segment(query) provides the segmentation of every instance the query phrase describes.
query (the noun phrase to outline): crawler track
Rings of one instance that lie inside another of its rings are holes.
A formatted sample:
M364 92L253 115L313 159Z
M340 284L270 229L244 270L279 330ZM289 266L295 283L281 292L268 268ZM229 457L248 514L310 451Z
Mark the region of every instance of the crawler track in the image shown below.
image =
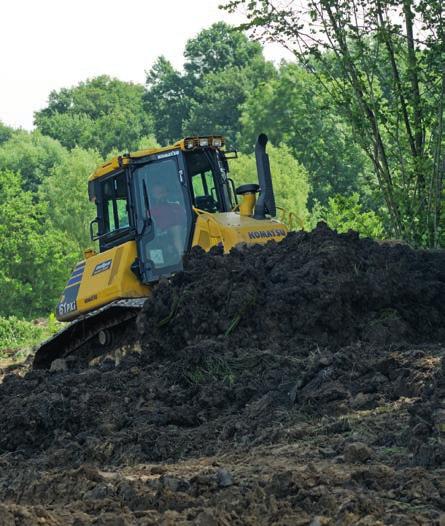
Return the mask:
M102 356L110 355L126 346L136 343L137 335L135 324L135 319L145 301L145 298L119 300L83 316L71 323L61 331L43 343L36 352L33 364L33 369L50 369L53 362L58 359L70 359L78 365L86 366L93 360ZM98 337L101 332L106 336L106 340L101 344Z

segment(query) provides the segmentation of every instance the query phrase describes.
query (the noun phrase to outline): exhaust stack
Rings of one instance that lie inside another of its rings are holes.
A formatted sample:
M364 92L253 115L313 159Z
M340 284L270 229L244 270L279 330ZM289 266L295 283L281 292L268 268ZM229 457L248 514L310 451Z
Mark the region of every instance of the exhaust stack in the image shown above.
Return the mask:
M258 137L255 147L255 151L258 179L260 189L260 193L255 206L253 218L258 219L266 219L266 213L273 217L276 217L276 208L269 161L269 157L266 151L266 147L268 140L268 136L262 133Z

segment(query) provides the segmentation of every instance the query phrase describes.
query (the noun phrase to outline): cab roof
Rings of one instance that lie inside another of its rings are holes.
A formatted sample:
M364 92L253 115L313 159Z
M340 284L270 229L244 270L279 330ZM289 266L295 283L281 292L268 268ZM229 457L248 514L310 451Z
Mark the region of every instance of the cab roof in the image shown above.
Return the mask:
M171 145L161 147L145 149L114 157L105 163L101 165L89 176L88 180L89 182L107 175L124 166L130 164L131 160L177 149L184 151L190 151L194 149L207 146L221 148L224 144L224 138L221 136L194 136L184 138ZM207 144L203 143L207 140Z

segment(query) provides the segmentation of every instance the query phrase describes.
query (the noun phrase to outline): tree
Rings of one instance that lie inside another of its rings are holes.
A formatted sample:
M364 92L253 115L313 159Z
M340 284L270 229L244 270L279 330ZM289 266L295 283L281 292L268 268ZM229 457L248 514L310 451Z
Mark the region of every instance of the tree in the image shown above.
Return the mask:
M366 166L366 158L358 146L354 144L351 127L335 110L328 96L319 90L316 80L312 74L297 64L282 64L277 74L267 82L259 84L252 90L242 106L240 144L243 151L250 151L259 133L266 130L273 144L286 144L296 158L308 170L311 184L310 205L315 200L326 203L329 196L338 193L346 193L363 189L363 179Z
M21 176L10 171L0 170L0 316L14 315L22 317L45 315L53 308L74 263L79 255L76 251L76 247L59 231L55 229L48 218L48 210L46 204L42 202L35 203L31 192L23 191Z
M64 88L50 93L48 106L35 114L34 124L41 132L58 140L65 146L71 149L77 146L85 148L96 148L104 157L114 148L121 150L134 150L140 137L153 132L153 124L151 115L144 110L143 103L144 88L140 85L121 81L104 75L80 83L72 88Z
M242 106L248 96L258 84L263 83L265 78L273 78L276 74L273 65L261 58L244 67L234 66L218 72L205 75L194 93L194 98L190 101L189 116L184 125L184 131L186 135L193 134L220 134L224 135L228 144L232 146L237 146L240 129L240 120Z
M165 57L161 56L157 60L153 66L147 74L146 87L147 89L144 98L144 102L146 111L152 113L154 120L154 130L156 138L161 144L165 145L179 139L182 135L183 122L188 116L190 103L188 97L187 82L183 75L176 71L171 64Z
M242 27L254 29L257 36L277 41L293 50L300 61L312 68L320 87L328 91L336 105L353 126L356 139L371 161L377 181L387 209L393 235L414 243L438 246L444 231L443 196L443 183L445 170L443 153L444 143L443 118L445 91L445 78L443 66L445 54L445 28L443 3L438 0L402 0L397 2L388 0L357 0L333 2L329 0L308 0L305 11L292 2L284 4L276 0L231 0L225 5L230 11L242 6L247 7L249 21Z
M21 174L21 179L24 190L36 192L38 187L47 176L49 176L55 166L60 163L67 157L68 153L59 142L49 137L43 136L39 131L30 132L19 130L13 133L9 140L0 145L0 170L7 170Z
M205 75L211 73L216 73L226 69L235 67L242 68L254 61L258 59L262 59L262 50L260 45L256 42L251 41L241 32L224 22L217 22L207 29L202 30L196 37L189 40L186 45L184 53L185 60L184 69L187 75L195 79L200 79Z
M13 134L13 129L5 125L0 121L0 145L10 139Z
M64 234L64 238L74 242L80 255L83 250L92 244L90 239L89 226L90 221L96 217L96 207L88 200L88 177L103 161L97 152L90 150L84 150L80 148L74 148L69 155L53 168L51 175L44 180L39 190L39 196L41 201L47 204L47 213L55 228Z
M222 133L229 134L229 139L233 144L240 128L239 121L240 114L239 107L255 84L274 74L273 66L265 62L260 46L256 43L252 42L241 32L235 30L227 24L220 22L201 32L194 38L188 41L184 52L185 60L183 73L177 72L166 58L160 56L147 74L145 102L145 109L153 114L156 138L164 145L190 133Z
M289 149L284 146L278 147L268 144L267 151L269 156L274 190L277 206L284 209L287 214L279 213L287 222L291 213L292 216L293 228L299 228L303 226L308 216L307 206L307 202L309 191L308 174L304 167L293 157ZM254 154L240 154L238 159L232 161L230 167L230 173L237 185L256 182L257 180L256 163Z
M159 148L160 146L154 134L150 134L150 135L142 137L140 139L138 143L137 148L139 150L150 149L155 148Z

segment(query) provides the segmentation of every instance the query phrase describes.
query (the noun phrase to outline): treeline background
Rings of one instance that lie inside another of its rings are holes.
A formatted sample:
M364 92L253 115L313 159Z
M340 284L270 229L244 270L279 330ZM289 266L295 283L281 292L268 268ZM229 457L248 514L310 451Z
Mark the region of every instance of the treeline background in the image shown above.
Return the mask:
M320 83L309 64L283 62L277 66L264 59L261 45L224 23L218 23L202 31L185 45L183 69L178 72L165 57L160 56L147 72L145 86L102 76L50 93L47 106L35 114L35 130L30 132L10 128L0 123L0 312L6 332L15 326L18 318L33 319L51 312L73 266L82 256L83 250L92 244L89 238L89 221L96 216L87 196L87 178L97 165L116 154L169 143L192 134L224 134L228 147L239 150L239 158L231 162L231 174L237 184L256 180L255 162L252 153L256 137L261 132L267 133L270 141L269 151L277 203L296 216L295 226L310 229L321 219L340 231L355 229L362 235L380 239L396 237L372 162L357 139L358 130ZM428 245L427 237L419 237L413 227L413 236L403 236L413 244ZM334 66L337 57L326 55L324 59Z

